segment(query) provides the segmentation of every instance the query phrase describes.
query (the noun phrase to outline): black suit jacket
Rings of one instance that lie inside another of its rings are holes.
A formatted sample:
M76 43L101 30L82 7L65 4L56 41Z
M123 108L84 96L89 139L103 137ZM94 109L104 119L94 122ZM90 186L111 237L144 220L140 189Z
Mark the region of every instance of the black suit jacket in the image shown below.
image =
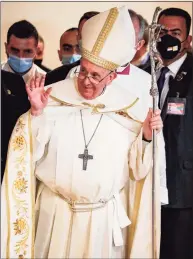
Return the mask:
M52 84L65 79L69 71L73 68L79 65L80 65L80 60L72 64L66 65L64 65L53 70L46 74L45 82L45 86L46 85Z
M167 184L169 196L169 205L165 205L168 207L175 208L184 208L193 207L193 77L192 79L193 71L193 58L192 53L188 53L187 57L183 63L174 79L170 78L169 83L169 91L166 98L161 114L164 126L163 131L165 141L166 159L166 168ZM179 92L181 98L186 98L185 116L171 115L167 115L167 107L168 97L177 97L177 92ZM145 70L146 72L151 73L151 67L147 67ZM182 78L180 81L179 79L182 74Z
M167 183L169 195L169 207L178 208L182 208L193 207L193 81L192 77L193 71L192 65L193 63L193 59L192 55L188 55L186 59L180 68L175 78L169 80L169 91L166 99L161 113L164 124L163 130L166 148L166 163ZM186 98L185 116L173 115L167 115L167 106L168 98L177 96L177 93L179 93L181 98ZM183 78L180 80L178 79Z
M22 76L12 73L1 70L1 126L1 137L2 141L1 150L1 175L3 176L5 165L6 159L9 140L13 129L16 123L18 118L30 108L30 104L28 98L25 88L25 83L22 77Z

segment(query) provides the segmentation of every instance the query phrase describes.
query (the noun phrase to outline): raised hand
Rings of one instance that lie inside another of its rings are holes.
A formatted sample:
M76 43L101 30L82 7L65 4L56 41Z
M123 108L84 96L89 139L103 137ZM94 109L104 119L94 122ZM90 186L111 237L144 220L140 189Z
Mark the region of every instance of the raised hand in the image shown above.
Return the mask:
M41 114L43 110L46 106L47 105L49 96L52 89L53 88L50 88L45 91L44 88L45 79L45 75L44 75L41 77L32 78L28 84L26 84L26 89L29 99L31 106L31 114L36 116Z

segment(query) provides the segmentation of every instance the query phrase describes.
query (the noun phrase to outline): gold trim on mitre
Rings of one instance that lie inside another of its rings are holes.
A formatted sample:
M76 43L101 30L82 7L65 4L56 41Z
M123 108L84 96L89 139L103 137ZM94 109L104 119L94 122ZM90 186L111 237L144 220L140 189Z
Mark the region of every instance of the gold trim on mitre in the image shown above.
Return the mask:
M94 55L99 55L109 34L112 29L113 26L117 18L118 14L118 9L116 8L112 8L109 13L104 25L103 26L101 31L94 45L91 53Z
M107 40L109 34L112 29L115 22L118 16L118 12L119 13L117 8L112 8L110 11L99 35L95 43L91 52L86 49L82 47L81 46L82 57L99 66L111 71L113 71L119 67L120 65L114 63L110 61L108 61L98 56L103 48L104 45L106 40Z
M100 57L96 56L87 50L82 47L81 49L82 57L86 59L92 63L104 68L108 70L113 71L119 67L119 65L114 63L110 61L108 61Z

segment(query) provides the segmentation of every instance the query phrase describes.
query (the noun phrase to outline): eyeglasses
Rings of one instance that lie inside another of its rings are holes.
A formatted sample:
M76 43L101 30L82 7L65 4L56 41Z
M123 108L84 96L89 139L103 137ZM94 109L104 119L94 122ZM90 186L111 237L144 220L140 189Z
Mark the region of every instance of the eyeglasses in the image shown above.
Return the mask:
M94 76L90 75L91 76L87 75L90 74L82 71L77 71L77 68L74 73L76 77L80 79L81 80L86 80L84 79L88 78L91 84L97 85L103 81L106 77L110 75L113 71L110 71L104 78L100 79L99 80L98 76Z

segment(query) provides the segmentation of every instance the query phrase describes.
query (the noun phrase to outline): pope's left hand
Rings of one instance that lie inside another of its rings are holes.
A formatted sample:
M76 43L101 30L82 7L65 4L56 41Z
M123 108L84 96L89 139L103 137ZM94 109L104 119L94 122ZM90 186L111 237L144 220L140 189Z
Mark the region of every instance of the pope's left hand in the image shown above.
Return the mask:
M151 141L152 139L152 131L155 130L156 130L156 133L159 133L163 127L163 123L160 115L161 113L161 111L160 110L156 110L154 114L153 113L152 109L149 109L149 111L145 120L143 124L143 138L148 141Z

